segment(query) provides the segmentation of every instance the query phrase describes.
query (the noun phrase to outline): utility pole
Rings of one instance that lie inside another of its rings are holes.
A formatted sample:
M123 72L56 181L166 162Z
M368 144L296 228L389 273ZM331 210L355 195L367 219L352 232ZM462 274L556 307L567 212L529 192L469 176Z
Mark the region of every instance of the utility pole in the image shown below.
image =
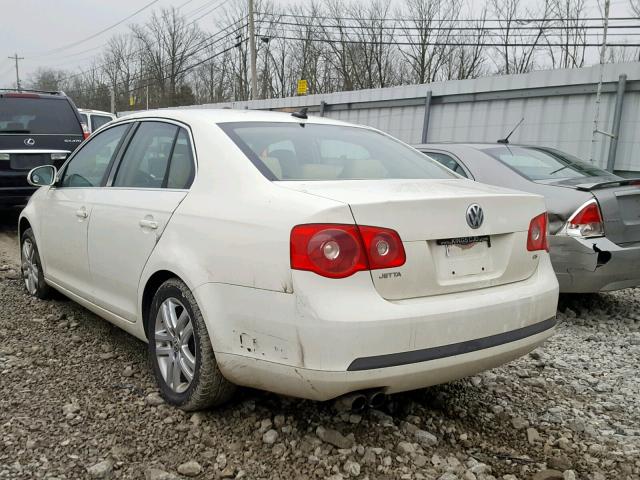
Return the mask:
M19 60L21 60L25 58L23 57L18 57L17 53L14 53L14 56L7 57L10 59L14 60L15 62L16 77L16 81L17 89L19 90L21 89L19 73L19 63L18 65Z
M596 95L594 119L593 124L590 161L593 163L595 161L597 137L597 134L601 134L612 137L612 134L599 130L599 118L601 99L602 88L604 69L605 58L607 45L607 36L609 20L610 0L605 0L603 40L600 52L600 58L599 62L600 74Z
M255 100L258 98L257 85L257 59L255 39L254 8L254 0L248 0L249 10L249 45L250 53L251 87L251 98Z
M111 113L115 114L116 107L115 104L115 84L110 90L110 103Z

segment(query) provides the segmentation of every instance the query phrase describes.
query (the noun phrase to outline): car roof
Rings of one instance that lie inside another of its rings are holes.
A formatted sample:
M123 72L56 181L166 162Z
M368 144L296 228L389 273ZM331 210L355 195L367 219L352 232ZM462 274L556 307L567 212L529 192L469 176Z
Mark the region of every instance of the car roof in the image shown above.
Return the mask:
M110 116L114 116L115 115L109 112L91 109L88 109L80 108L77 110L81 113L97 114Z
M196 121L201 121L215 123L248 122L305 123L310 123L347 126L354 126L354 124L328 118L310 115L306 121L292 116L291 112L280 112L259 110L237 109L199 109L185 108L183 109L165 109L142 111L124 115L118 118L119 121L138 118L161 118L178 120L183 122ZM357 125L360 127L372 129L371 127Z
M11 98L37 98L46 99L67 100L68 98L64 92L48 91L32 90L28 90L4 89L0 89L0 97Z
M485 142L474 142L470 143L464 142L435 142L431 143L421 144L414 145L414 148L439 148L446 149L447 146L466 147L481 150L492 147L515 147L538 148L546 148L546 147L537 145L513 143Z

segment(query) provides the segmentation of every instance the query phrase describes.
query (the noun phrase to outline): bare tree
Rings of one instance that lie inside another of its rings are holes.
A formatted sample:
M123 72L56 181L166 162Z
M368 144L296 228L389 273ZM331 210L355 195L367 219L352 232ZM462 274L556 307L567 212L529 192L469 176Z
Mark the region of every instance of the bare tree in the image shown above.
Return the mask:
M536 54L540 51L544 38L544 34L550 12L550 0L544 0L542 5L524 6L522 0L491 0L491 14L496 20L498 31L493 35L494 41L498 43L496 50L502 61L496 64L499 73L509 74L514 73L527 73L535 68ZM537 27L533 30L518 29L522 26Z
M554 22L549 24L549 28L545 30L544 36L547 47L552 68L566 68L583 67L585 60L587 34L586 23L583 19L585 11L585 0L550 0L549 7L550 18Z
M188 24L175 8L161 10L159 14L154 12L148 23L143 26L134 26L132 30L143 49L143 55L145 67L149 75L149 81L153 81L155 85L159 90L162 101L167 105L176 105L178 98L178 88L185 77L185 69L188 65L190 60L198 51L199 43L202 39L202 33L196 23Z
M459 14L462 4L461 0L405 0L403 8L396 13L402 18L402 23L400 28L402 41L410 45L400 48L400 53L409 63L413 83L423 83L435 81L443 74L443 67L449 59L452 48L448 45L451 41L453 30L459 18Z

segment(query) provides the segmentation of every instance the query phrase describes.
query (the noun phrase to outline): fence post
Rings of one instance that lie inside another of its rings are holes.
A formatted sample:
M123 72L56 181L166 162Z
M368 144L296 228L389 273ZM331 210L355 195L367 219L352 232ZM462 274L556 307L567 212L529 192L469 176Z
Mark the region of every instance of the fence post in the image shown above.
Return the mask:
M619 77L614 114L612 129L612 136L610 140L606 171L614 172L619 137L624 95L626 86L627 75L622 73Z
M430 110L431 108L432 92L430 89L425 96L424 115L423 125L422 130L421 143L423 144L427 143L428 130L429 126Z
M323 117L324 117L325 113L325 109L327 105L327 104L325 101L321 101L320 104L320 116Z

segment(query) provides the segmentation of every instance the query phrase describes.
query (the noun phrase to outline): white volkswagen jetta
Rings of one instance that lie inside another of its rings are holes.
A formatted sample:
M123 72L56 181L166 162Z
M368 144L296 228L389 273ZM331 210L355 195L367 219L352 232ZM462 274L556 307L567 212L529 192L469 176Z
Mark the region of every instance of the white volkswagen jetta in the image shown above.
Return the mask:
M480 184L462 178L394 138L370 128L297 114L220 110L167 110L135 114L112 122L85 142L58 172L52 166L32 169L28 179L40 187L20 216L19 227L25 285L30 294L43 299L52 287L147 343L160 392L168 402L191 411L228 400L236 384L320 401L361 390L395 393L448 381L505 363L535 348L554 332L558 285L547 254L545 205L542 197Z

